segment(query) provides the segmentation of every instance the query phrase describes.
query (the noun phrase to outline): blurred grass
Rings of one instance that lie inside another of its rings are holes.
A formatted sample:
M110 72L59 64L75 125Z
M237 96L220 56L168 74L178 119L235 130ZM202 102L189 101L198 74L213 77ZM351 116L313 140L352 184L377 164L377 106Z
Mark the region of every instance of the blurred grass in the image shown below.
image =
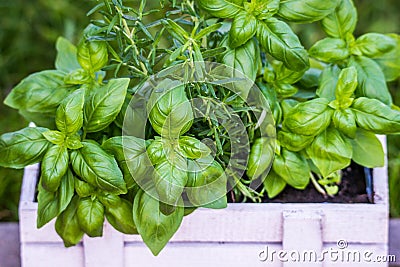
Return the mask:
M89 21L85 15L88 10L95 5L95 0L74 1L70 0L0 0L0 97L1 103L12 87L29 74L40 70L52 68L56 53L54 46L56 38L61 35L76 43L76 38L80 32ZM379 1L367 0L354 0L358 10L359 20L356 35L360 35L367 32L400 33L400 4L398 0L383 0ZM17 211L22 172L8 169L0 168L0 220L17 220ZM389 140L391 203L391 215L400 217L400 136L390 136ZM17 112L0 104L0 134L16 130L25 127L27 123ZM312 43L324 37L319 25L315 24L309 27L304 31L300 31L301 27L296 27L306 47L310 47ZM395 102L400 106L400 90L399 83L392 83L392 92L396 95Z

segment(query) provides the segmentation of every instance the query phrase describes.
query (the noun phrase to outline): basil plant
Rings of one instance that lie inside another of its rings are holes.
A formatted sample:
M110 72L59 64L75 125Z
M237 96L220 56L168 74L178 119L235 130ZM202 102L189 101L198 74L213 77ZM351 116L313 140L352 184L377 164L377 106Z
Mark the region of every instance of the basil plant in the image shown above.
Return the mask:
M67 247L78 244L85 233L91 237L101 236L105 219L117 230L126 234L139 234L155 256L159 253L178 229L184 217L199 207L215 209L225 208L229 202L261 202L263 197L274 198L288 186L304 190L311 181L322 194L334 196L337 192L342 170L353 161L370 169L384 164L384 152L376 134L400 134L400 109L393 105L387 83L400 77L400 36L395 34L368 33L354 37L358 11L351 0L196 0L147 1L101 0L87 15L96 14L77 45L61 37L57 40L55 69L35 73L25 78L13 89L4 102L37 126L0 136L0 166L18 169L39 162L41 169L37 197L38 205L37 224L40 228L55 218L55 228ZM305 48L291 26L307 28L310 23L318 23L327 36L310 47Z

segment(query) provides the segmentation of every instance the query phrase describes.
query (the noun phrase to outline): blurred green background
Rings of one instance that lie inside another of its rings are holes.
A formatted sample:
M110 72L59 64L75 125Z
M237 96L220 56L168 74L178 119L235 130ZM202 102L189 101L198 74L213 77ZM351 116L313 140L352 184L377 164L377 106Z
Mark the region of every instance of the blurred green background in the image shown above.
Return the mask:
M0 0L0 100L2 101L12 88L24 77L31 73L41 70L53 68L53 64L55 57L55 42L57 37L61 35L76 43L76 38L89 21L85 14L96 4L96 0L73 1L69 0ZM360 16L356 36L368 32L395 33L400 34L400 2L396 0L354 0ZM18 220L17 209L22 175L22 171L17 171L0 168L0 221ZM400 137L391 136L389 140L391 200L392 206L391 215L400 217ZM0 104L0 134L16 130L26 126L27 122L16 112ZM300 34L307 47L313 42L320 39L324 36L320 29L318 23L302 31L300 26L295 26L296 31ZM395 82L390 85L398 106L400 104L400 82Z

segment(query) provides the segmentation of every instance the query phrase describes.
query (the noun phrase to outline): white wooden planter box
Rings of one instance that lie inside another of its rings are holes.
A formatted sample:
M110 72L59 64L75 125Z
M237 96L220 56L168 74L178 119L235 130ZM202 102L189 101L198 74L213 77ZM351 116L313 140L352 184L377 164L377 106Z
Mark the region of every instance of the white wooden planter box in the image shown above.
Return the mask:
M37 203L33 202L37 178L38 166L29 166L25 170L20 206L20 226L22 267L60 267L64 266L81 267L126 267L191 266L226 266L230 267L241 266L325 266L387 266L387 263L374 262L377 256L386 256L388 252L388 202L387 167L374 169L375 204L230 204L228 208L223 210L200 209L184 219L181 227L171 241L158 257L153 256L138 236L122 235L106 223L103 237L91 239L85 236L82 242L73 248L64 248L63 243L54 230L54 221L39 230L36 227ZM319 256L324 255L324 261L315 261L314 256ZM266 261L259 260L266 257L268 251L269 257ZM386 144L384 137L381 141ZM274 260L270 261L273 253Z

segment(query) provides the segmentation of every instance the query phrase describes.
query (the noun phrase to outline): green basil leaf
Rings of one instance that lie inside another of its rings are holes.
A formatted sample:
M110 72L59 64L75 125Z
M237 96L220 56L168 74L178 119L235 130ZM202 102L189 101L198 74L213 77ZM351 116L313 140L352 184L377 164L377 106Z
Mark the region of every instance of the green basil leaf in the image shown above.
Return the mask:
M278 134L278 139L281 146L284 147L289 150L296 152L298 152L309 146L313 141L314 140L314 136L308 136L296 134L289 132L283 131L279 131Z
M138 234L135 224L133 220L133 204L128 201L124 199L121 199L119 204L115 207L111 208L106 207L105 215L109 223L117 230L125 234Z
M155 139L147 148L147 154L150 160L153 165L156 165L162 162L167 160L166 158L169 151L168 147L162 139Z
M352 48L366 57L378 57L383 55L393 50L396 46L396 40L386 35L377 33L368 33L359 37L356 41L355 46Z
M62 177L65 175L68 169L69 161L69 155L66 147L64 146L55 145L48 149L43 159L41 166L41 184L45 190L51 192L55 192L58 188L61 182Z
M77 53L78 61L82 68L93 73L101 69L107 64L108 60L108 54L107 43L103 41L88 41L84 39L78 44Z
M302 78L305 73L304 71L299 72L288 69L282 62L278 61L273 61L271 64L274 70L275 75L274 80L275 82L283 84L293 84L297 82Z
M172 206L176 206L182 195L184 188L188 181L188 177L185 166L181 163L176 165L175 162L169 162L174 159L169 159L166 161L161 163L155 167L155 171L154 176L155 187L159 197L159 201Z
M24 110L19 109L19 114L23 116L27 121L35 123L36 126L40 127L44 127L50 129L56 129L55 120L55 111L51 112L52 113L44 112L31 112Z
M248 164L247 172L247 176L253 180L257 179L263 174L270 169L275 153L275 141L270 138L264 137L255 140L251 147Z
M48 148L52 145L42 134L48 130L45 128L36 127L34 128L25 128L16 132L11 133L7 133L0 136L0 166L8 168L13 168L20 169L24 167L41 161Z
M100 195L97 196L99 200L104 206L106 208L113 208L118 207L121 203L121 198L118 196L113 194L107 193L102 193L104 194Z
M341 70L335 65L330 65L325 68L322 73L320 81L320 85L318 89L317 90L317 95L321 98L325 98L331 101L335 100L335 94L338 81Z
M356 118L354 114L351 109L346 109L342 110L336 110L333 117L333 121L334 125L336 128L347 136L351 138L355 138L357 129L356 120Z
M334 11L334 10L338 4L338 0L330 0L321 2L320 0L281 0L279 7L278 15L286 20L291 22L302 23L309 23L320 20Z
M143 191L139 191L135 197L133 208L133 219L139 233L143 239L144 243L148 246L154 255L158 255L178 229L182 221L184 214L184 208L180 206L176 207L175 211L171 214L167 216L160 211L160 203L149 195Z
M298 93L299 90L294 86L289 84L280 84L278 83L274 85L275 90L276 90L278 95L283 98L288 98Z
M147 154L146 148L146 144L144 140L131 136L120 136L109 139L102 144L102 148L109 153L115 157L123 173L125 182L128 188L134 187L140 179L147 176L152 169L151 163Z
M253 39L250 40L242 46L233 49L228 45L229 37L221 43L221 46L225 46L227 49L221 60L222 63L232 68L232 72L230 76L236 78L244 78L243 75L252 81L255 81L258 72L260 59L258 46L255 40ZM235 83L234 85L236 90L241 93L241 97L246 100L249 92L248 80L243 82L248 85L246 86L242 85L242 83Z
M282 61L287 68L297 71L302 71L309 68L309 64L308 53L301 44L296 34L294 34L290 27L285 23L275 18L269 18L268 20L258 23L257 37L260 43L269 54L278 60Z
M346 43L343 39L327 37L327 38L321 40L316 43L310 48L309 52L310 56L322 61L332 63L343 60L349 57L350 53Z
M319 134L325 130L330 124L333 113L333 110L328 106L329 102L327 99L322 98L318 98L309 101L298 104L293 108L289 112L283 122L283 126L290 130L292 132L300 135L315 136Z
M287 184L285 180L283 179L273 171L271 171L263 182L264 187L266 190L269 198L273 198L280 194L285 188Z
M202 158L208 156L211 152L210 148L199 140L193 137L186 136L182 136L179 140L179 153L180 153L185 157L191 159L197 159Z
M85 104L84 109L84 128L88 133L100 131L104 129L115 120L121 109L124 102L130 80L126 78L121 78L119 79L113 79L108 82L108 84L99 87L95 87L93 92L90 97Z
M66 138L65 134L58 131L55 131L49 130L42 133L45 138L50 142L56 145L60 145L64 144Z
M104 207L98 199L87 198L79 199L78 207L76 212L77 214L79 224L81 228L88 236L93 237L98 237L102 236L103 232L104 216Z
M197 160L189 160L188 165L188 178L186 192L188 199L195 207L201 207L199 206L217 209L227 208L227 200L226 196L227 192L227 178L221 165L210 157Z
M196 1L196 2L199 6L210 14L210 15L221 18L232 18L236 16L243 8L242 6L243 0L198 0L200 1Z
M331 37L337 38L346 39L347 34L352 34L355 29L357 21L357 11L352 0L341 0L334 11L325 17L322 21L322 26L327 35Z
M376 134L385 134L398 133L400 130L400 111L391 109L390 107L375 99L371 99L363 97L359 97L361 98L356 99L351 107L356 117L356 121L358 126L363 129L370 131Z
M65 76L64 81L67 84L74 85L78 85L87 84L91 83L93 79L90 75L92 75L86 70L82 69L78 69L76 70L71 72L67 75Z
M71 160L73 169L78 176L92 185L101 189L107 192L118 194L124 194L127 192L126 185L123 178L123 175L114 157L108 154L98 145L84 140L82 149L71 151Z
M357 77L357 72L356 68L352 67L350 67L342 70L340 74L338 82L336 87L335 96L339 103L344 103L348 102L347 100L351 98L353 95L356 89L358 84ZM340 105L341 108L346 108L350 106L348 106Z
M55 228L57 233L63 239L65 247L70 247L75 245L79 243L83 236L84 232L81 230L76 213L79 201L79 197L75 196L72 200L68 206L58 217L55 224Z
M81 142L81 138L78 134L74 134L76 135L73 135L66 137L65 141L65 145L66 145L68 149L74 150L82 148L83 146Z
M56 44L57 54L55 65L56 69L61 71L68 72L73 71L80 68L80 66L77 59L77 49L70 41L65 38L61 37L60 36L57 40Z
M37 227L40 228L42 227L64 211L70 203L74 195L74 178L72 172L68 170L66 174L62 177L60 185L56 192L49 192L39 185L38 202L38 206Z
M64 83L64 75L63 71L49 70L48 71L44 71L33 74L22 80L11 92L4 101L5 104L13 108L31 112L50 113L55 112L58 106L70 92Z
M90 184L80 180L79 178L75 177L74 180L75 189L79 197L88 197L94 194L96 189L96 188L90 185Z
M59 130L67 135L72 135L79 131L83 124L83 111L85 91L84 89L80 89L75 91L66 98L60 105L57 110L56 115L56 125Z
M385 54L379 57L374 58L374 61L379 65L383 72L387 81L393 81L400 77L400 36L395 34L389 34L385 35L396 41L396 48Z
M353 160L357 163L368 168L372 168L383 167L385 162L385 156L382 145L378 138L372 133L358 128L355 139L351 140L353 151Z
M281 155L276 155L273 165L273 170L292 187L303 190L309 184L310 176L310 170L308 166L307 161L301 154L294 152L288 150L283 148L281 151Z
M350 142L340 134L340 132L334 128L330 127L323 132L315 138L314 142L306 150L308 154L312 161L319 170L324 178L328 177L333 173L346 167L350 165L352 156L352 147Z
M234 49L244 44L248 41L255 35L257 28L257 19L253 15L243 11L238 14L235 17L230 30L230 34L229 39L230 47Z
M349 61L349 66L353 66L357 69L358 75L358 82L359 86L356 92L359 96L365 96L365 97L377 99L388 105L392 105L392 98L388 89L385 79L384 75L378 64L371 59L361 56L352 56Z
M149 119L155 131L163 136L176 138L188 131L191 127L193 122L193 113L191 105L186 95L184 85L179 85L176 87L171 86L171 82L167 79L158 85L156 90L154 90L150 97L148 105L149 115ZM174 89L165 90L165 88L172 88Z

